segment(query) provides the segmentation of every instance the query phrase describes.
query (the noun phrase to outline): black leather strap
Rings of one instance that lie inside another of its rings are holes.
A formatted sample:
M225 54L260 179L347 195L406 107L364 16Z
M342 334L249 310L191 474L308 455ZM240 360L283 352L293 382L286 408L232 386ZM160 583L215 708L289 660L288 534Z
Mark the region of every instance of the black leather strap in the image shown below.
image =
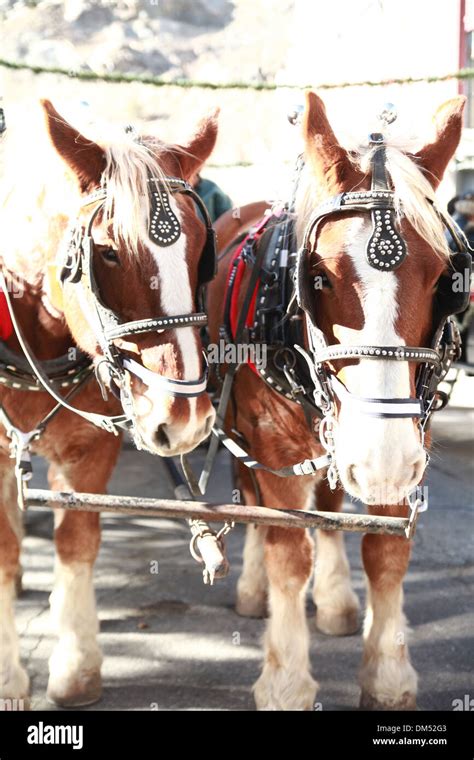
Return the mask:
M107 340L112 341L118 338L150 332L161 332L167 329L175 329L187 327L204 327L207 323L208 319L206 313L195 313L193 314L179 315L171 317L154 318L132 321L116 325L109 328L104 327L104 334Z

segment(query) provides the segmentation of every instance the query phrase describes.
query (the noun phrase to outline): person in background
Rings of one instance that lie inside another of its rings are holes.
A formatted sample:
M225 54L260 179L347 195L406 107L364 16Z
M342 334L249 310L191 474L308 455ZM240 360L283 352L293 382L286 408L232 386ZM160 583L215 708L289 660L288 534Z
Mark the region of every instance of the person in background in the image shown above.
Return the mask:
M474 191L469 191L461 195L454 197L449 203L447 209L449 213L465 234L471 247L474 247ZM456 246L448 233L448 239L451 249L455 250Z
M447 208L448 212L453 218L462 230L466 237L470 246L474 248L474 192L469 191L461 195L454 197L449 203ZM463 312L455 315L460 329L462 340L461 355L460 360L462 363L472 367L474 363L474 302L472 299L472 290L473 284L471 279L471 300L467 308ZM450 248L454 251L458 250L450 234L447 232L447 237ZM473 370L466 369L466 374L472 376L474 372Z
M234 207L231 200L216 183L208 179L203 178L200 174L196 174L191 178L190 182L193 188L201 198L205 204L207 208L213 223L225 212Z

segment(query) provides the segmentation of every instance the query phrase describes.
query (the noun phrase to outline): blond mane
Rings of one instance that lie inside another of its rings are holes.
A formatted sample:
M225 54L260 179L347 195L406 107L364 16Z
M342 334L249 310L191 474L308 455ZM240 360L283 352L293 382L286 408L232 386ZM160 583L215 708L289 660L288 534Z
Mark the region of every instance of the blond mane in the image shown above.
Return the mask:
M122 138L108 143L99 142L106 155L106 167L102 177L102 183L107 191L105 206L106 217L112 220L114 238L123 240L131 253L137 253L138 244L147 234L149 219L148 178L152 176L164 180L164 176L156 157L164 148L163 143L151 138L141 139L124 133Z
M9 269L21 271L30 282L40 282L45 267L54 260L57 252L51 249L52 227L65 229L79 216L81 197L78 184L50 142L44 123L44 117L38 106L28 112L12 107L7 112L7 133L0 143L0 220L3 240L1 257ZM113 233L116 239L121 238L132 255L137 252L140 239L147 235L149 217L148 176L163 178L163 173L159 165L159 156L167 147L155 138L139 138L135 132L126 133L123 127L87 122L88 113L77 112L64 117L87 138L97 143L105 151L106 167L102 177L102 184L107 190L105 209L106 216L113 220ZM34 123L34 140L31 132Z
M388 140L386 150L386 167L392 182L395 196L395 207L398 220L405 218L414 229L430 246L437 255L443 257L449 257L449 248L445 235L444 227L433 205L435 201L435 194L428 180L414 160L406 153L412 149L412 145L405 143L404 145ZM323 200L318 193L310 166L306 165L303 172L296 202L297 222L297 238L301 241L307 223L317 204ZM370 174L371 159L374 149L367 147L351 152L351 158L356 168L366 175ZM356 191L360 188L354 187L346 190Z

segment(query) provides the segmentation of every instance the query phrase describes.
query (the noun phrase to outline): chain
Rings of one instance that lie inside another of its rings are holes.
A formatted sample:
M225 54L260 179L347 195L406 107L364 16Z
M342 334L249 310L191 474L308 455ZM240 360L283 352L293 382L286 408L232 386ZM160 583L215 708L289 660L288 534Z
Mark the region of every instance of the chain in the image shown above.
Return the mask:
M333 409L329 409L325 414L319 425L319 435L320 441L328 456L330 461L327 472L327 477L330 489L335 490L337 486L338 478L338 474L335 456L335 440L334 435L337 423L333 413Z

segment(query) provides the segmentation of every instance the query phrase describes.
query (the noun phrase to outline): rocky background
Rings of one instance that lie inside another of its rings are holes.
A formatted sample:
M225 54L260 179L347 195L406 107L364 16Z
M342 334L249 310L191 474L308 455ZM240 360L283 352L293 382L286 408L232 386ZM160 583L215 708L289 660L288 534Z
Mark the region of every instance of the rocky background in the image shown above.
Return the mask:
M120 73L161 76L171 81L180 78L221 82L241 80L253 82L274 81L284 67L291 36L294 2L287 0L111 0L28 0L22 1L0 0L1 58L41 66L106 73ZM52 75L36 76L26 71L12 72L0 69L0 89L11 124L17 106L23 103L27 111L32 99L49 96L61 112L69 114L85 101L99 117L125 123L132 121L170 141L185 139L201 116L217 106L221 107L221 137L206 174L222 183L237 202L287 193L290 168L297 151L287 143L298 138L287 124L286 113L295 96L288 93L283 98L275 92L188 90L173 87L157 88L139 84L113 84L89 83ZM269 138L280 126L284 135L277 146ZM285 153L275 162L275 150Z
M258 2L223 0L67 0L27 0L20 2L0 0L0 16L2 23L2 57L17 60L28 58L29 63L75 69L89 69L100 73L113 72L164 75L171 80L181 77L222 81L238 78L250 81L273 80L282 65L282 54L287 43L293 3L289 0L277 0L273 2ZM268 37L269 18L278 18L278 23L272 25L271 41Z
M322 82L378 80L401 76L424 76L449 72L457 69L458 23L452 0L439 0L436 13L426 21L430 0L346 0L212 0L0 0L0 59L74 71L161 77L171 82L181 78L218 83L241 81L253 83L270 82L318 86ZM137 83L115 84L82 81L58 75L40 75L0 68L0 88L10 125L28 117L33 100L49 96L61 113L73 118L85 102L90 115L120 123L133 123L171 142L184 141L202 115L220 106L220 138L205 173L222 184L237 203L264 198L288 198L292 167L301 146L298 130L289 125L285 116L294 103L303 101L302 92L291 88L276 91L184 89L174 86L160 88ZM457 83L453 80L442 83L384 87L357 87L322 91L338 135L365 138L378 125L375 116L386 101L393 101L399 109L398 126L402 135L426 133L436 106L457 92ZM445 189L446 200L454 194L454 180ZM422 21L426 32L419 36Z

